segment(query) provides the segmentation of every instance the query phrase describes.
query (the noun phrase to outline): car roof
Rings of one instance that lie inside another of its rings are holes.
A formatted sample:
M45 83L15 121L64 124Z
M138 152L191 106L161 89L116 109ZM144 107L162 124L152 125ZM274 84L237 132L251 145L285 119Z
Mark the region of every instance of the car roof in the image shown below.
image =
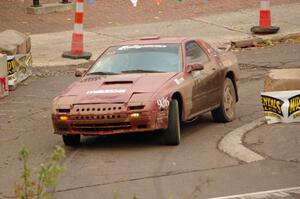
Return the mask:
M151 37L145 37L133 40L124 41L116 44L114 45L125 45L142 44L162 44L175 43L180 44L186 41L191 39L195 39L196 38L188 37L165 37L153 36Z

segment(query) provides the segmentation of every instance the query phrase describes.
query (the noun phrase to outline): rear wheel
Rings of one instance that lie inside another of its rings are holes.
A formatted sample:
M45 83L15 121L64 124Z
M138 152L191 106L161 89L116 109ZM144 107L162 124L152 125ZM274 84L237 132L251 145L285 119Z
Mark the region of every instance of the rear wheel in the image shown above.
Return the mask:
M67 146L78 146L80 143L80 135L62 135L64 144Z
M180 143L180 125L179 112L178 101L176 100L172 100L169 107L169 114L168 127L166 131L164 133L164 143L167 145L179 145Z
M212 114L214 121L219 122L228 122L232 121L235 117L236 95L235 89L233 83L231 79L227 78L226 77L224 84L221 102L220 107L212 111Z

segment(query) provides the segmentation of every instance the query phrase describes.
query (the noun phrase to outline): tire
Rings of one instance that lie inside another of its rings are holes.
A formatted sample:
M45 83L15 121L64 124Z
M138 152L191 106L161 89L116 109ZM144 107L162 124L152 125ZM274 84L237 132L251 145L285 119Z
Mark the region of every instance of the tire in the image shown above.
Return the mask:
M236 92L232 81L230 78L226 78L224 84L222 94L221 104L220 104L219 108L216 109L211 112L212 114L213 120L217 122L229 122L235 119L236 111L235 112L236 102Z
M76 146L80 145L80 135L62 135L63 141L66 146Z
M167 130L164 133L164 143L167 145L179 145L180 143L180 123L179 114L178 101L176 100L172 100L169 107L168 126Z

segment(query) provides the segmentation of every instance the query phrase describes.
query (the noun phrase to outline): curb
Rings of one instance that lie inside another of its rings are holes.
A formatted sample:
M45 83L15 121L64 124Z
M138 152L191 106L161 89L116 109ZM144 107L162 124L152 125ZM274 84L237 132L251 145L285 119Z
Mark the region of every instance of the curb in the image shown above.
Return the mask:
M30 6L26 8L26 12L27 14L40 15L45 14L58 12L62 12L70 10L75 10L76 6L75 3L68 2L70 3L53 3L41 4L40 6L36 7L34 7Z
M266 123L264 117L263 117L253 121L234 130L229 133L222 138L218 145L218 149L233 157L245 162L249 163L265 159L264 157L247 148L243 145L242 140L245 134L254 129Z
M278 41L282 41L290 39L294 39L298 37L300 37L300 32L295 32L297 33L290 33L286 35L276 35L268 36L266 35L261 37L259 36L253 35L253 38L247 39L245 40L231 41L231 48L247 48L256 46L257 44L261 44L267 42L267 41L271 41L275 42Z

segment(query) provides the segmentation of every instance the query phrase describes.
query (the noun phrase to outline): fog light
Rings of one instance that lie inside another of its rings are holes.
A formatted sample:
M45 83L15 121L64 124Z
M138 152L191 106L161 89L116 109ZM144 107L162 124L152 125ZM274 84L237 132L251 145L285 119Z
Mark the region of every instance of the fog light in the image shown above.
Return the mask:
M69 120L69 116L59 116L59 119L63 121Z
M132 113L131 112L130 117L132 117L136 118L140 116L140 113Z

